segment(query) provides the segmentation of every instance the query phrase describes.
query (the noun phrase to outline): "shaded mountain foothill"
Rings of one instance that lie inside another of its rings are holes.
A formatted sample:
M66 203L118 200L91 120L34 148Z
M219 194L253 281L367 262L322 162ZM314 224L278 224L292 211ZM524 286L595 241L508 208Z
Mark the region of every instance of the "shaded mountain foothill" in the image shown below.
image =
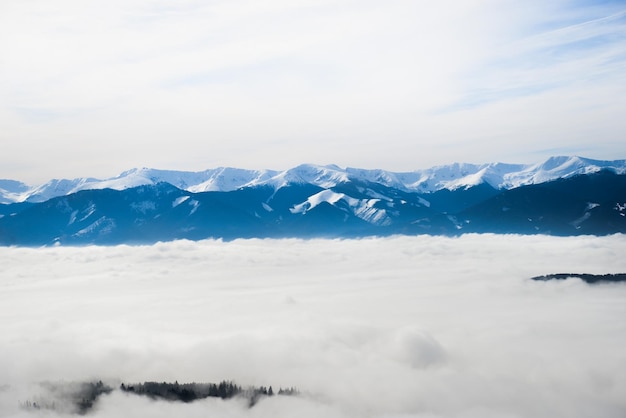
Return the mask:
M459 213L458 217L464 221L464 232L481 232L562 235L604 235L616 233L626 233L626 176L615 174L609 171L603 171L593 174L585 175L506 190L489 199Z
M59 244L72 245L96 244L109 245L122 243L138 244L179 239L196 240L210 238L232 239L241 238L325 237L330 238L347 238L401 234L457 235L464 233L503 233L568 235L626 233L626 177L606 170L597 173L583 175L509 189L498 190L484 183L475 186L441 190L430 193L416 193L364 180L339 182L330 187L295 181L278 188L268 185L241 188L236 190L193 193L164 182L121 190L106 189L85 190L37 203L17 203L0 206L0 245L38 246Z

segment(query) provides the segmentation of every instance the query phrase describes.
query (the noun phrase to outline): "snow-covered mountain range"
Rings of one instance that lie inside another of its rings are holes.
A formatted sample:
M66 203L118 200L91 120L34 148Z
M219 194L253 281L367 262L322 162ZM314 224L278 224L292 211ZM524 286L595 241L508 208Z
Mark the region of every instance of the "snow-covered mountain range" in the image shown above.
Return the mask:
M317 237L343 238L400 234L512 233L566 235L626 233L626 160L600 161L576 157L555 157L534 165L488 164L456 164L406 173L325 166L303 165L284 171L259 171L225 168L196 172L167 171L151 169L130 170L115 178L103 180L93 179L55 180L34 188L13 180L0 181L4 202L0 207L0 245L65 245L150 243L175 239Z
M574 156L558 156L533 164L517 164L495 163L477 164L457 163L407 172L395 172L377 169L342 168L335 165L326 166L305 164L284 171L268 170L251 170L235 168L216 168L198 172L163 170L147 168L137 168L126 171L116 177L107 179L83 178L71 179L55 179L39 185L28 185L16 180L0 180L0 203L4 204L20 202L43 202L55 197L72 194L82 190L92 190L107 189L122 190L144 185L153 185L163 182L193 193L212 191L228 192L254 186L272 186L275 190L293 184L309 184L327 189L346 182L363 181L397 189L405 192L430 193L442 190L453 190L486 184L496 189L510 189L525 185L536 184L580 174L588 174L604 170L610 170L617 174L626 174L626 160L603 161Z

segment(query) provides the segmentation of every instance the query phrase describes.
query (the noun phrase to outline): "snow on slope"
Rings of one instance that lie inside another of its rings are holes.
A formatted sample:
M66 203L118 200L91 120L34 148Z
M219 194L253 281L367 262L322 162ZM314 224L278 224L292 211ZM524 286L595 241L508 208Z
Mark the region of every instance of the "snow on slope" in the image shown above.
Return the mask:
M602 161L573 156L559 156L550 158L543 162L529 165L498 163L477 164L457 163L404 173L392 173L379 170L369 170L347 169L369 180L408 191L421 192L427 193L443 189L454 190L458 188L465 188L485 183L497 189L508 189L531 184L535 184L573 176L579 174L588 174L607 169L619 174L626 174L626 160Z
M193 192L214 191L228 191L254 184L264 178L271 178L275 172L267 171L257 171L229 168L220 168L207 170L200 172L190 172L141 168L128 170L113 178L103 180L93 179L54 180L23 192L12 201L22 201L41 202L56 196L71 194L81 190L110 188L117 190L122 190L138 186L156 184L160 182L167 182L179 188Z
M29 186L21 182L13 180L0 180L0 204L12 203L20 201L23 194L29 191Z
M324 190L309 197L306 201L294 206L294 207L289 210L294 214L299 213L305 213L310 210L314 209L317 206L323 202L326 202L332 205L336 204L337 202L345 197L345 194L341 193L336 193L330 190Z
M81 190L110 188L120 190L137 186L167 182L179 188L193 192L216 191L230 191L253 186L269 186L277 189L290 184L312 184L325 188L330 188L340 183L357 180L377 183L405 191L427 193L443 189L465 188L485 183L495 188L510 188L539 183L580 174L586 174L608 169L620 174L626 173L626 160L605 161L576 157L559 156L550 158L540 163L527 165L497 163L477 164L457 163L409 172L393 172L377 169L341 168L335 165L326 166L305 164L284 171L266 170L250 170L224 167L197 172L162 170L143 168L126 171L114 178L102 180L90 178L52 180L44 184L32 187L13 180L0 180L0 204L25 201L40 202L58 196L70 194Z
M313 209L320 204L325 202L335 206L341 201L345 202L347 208L343 208L344 211L348 210L358 217L370 223L377 225L388 225L391 221L385 209L381 209L374 206L381 199L359 199L353 198L343 193L337 193L330 190L323 190L311 196L305 201L292 207L290 211L295 214L299 213L303 214Z
M502 188L511 188L523 185L540 183L556 179L569 177L580 174L588 174L600 171L602 169L608 169L620 174L626 173L626 160L605 161L589 159L575 156L571 157L560 156L558 157L552 157L541 163L527 166L522 170L508 173L503 177Z
M310 164L303 164L294 168L278 173L273 177L263 182L256 183L259 185L268 185L277 189L285 186L289 184L313 184L325 188L332 187L340 183L349 181L350 179L346 171L335 165L322 166Z
M240 189L240 188L253 186L263 182L275 176L277 172L269 170L264 170L260 171L231 168L219 168L214 170L208 170L204 173L210 173L209 177L200 183L189 187L179 187L192 192L219 191L230 191Z

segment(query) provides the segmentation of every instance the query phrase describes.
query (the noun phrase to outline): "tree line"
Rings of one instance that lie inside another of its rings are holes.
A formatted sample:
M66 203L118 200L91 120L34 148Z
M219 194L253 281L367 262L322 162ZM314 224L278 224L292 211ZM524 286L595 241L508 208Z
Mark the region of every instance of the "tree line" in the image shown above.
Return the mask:
M201 399L212 397L224 399L229 399L235 397L242 397L248 400L251 407L263 396L285 395L290 396L299 394L298 390L294 388L280 388L276 393L271 386L249 386L245 388L230 381L225 380L218 383L188 383L148 382L132 384L128 384L122 383L119 388L124 392L147 396L156 399L162 399L172 401L190 402Z
M280 388L277 392L270 386L253 386L243 387L231 381L224 380L219 383L188 383L148 382L131 384L121 383L118 390L132 394L170 401L190 402L211 397L225 399L239 397L247 400L249 407L253 406L262 398L277 395L293 396L301 393L295 388ZM70 383L45 383L41 384L51 393L47 398L40 397L22 402L18 402L21 408L29 410L50 410L57 411L68 410L83 415L87 414L93 407L101 395L110 393L115 389L101 381L96 382Z

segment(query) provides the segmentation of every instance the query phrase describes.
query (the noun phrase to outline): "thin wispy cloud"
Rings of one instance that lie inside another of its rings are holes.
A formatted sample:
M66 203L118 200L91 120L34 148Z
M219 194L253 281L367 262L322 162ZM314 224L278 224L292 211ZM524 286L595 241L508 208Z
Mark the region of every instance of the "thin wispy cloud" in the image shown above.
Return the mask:
M619 82L626 76L626 9L609 15L549 30L499 46L492 57L477 73L467 78L474 84L464 102L465 106L479 106L498 101L506 101L516 97L533 96L549 90L566 88L575 85L579 86Z
M524 162L543 148L559 148L569 140L578 148L591 147L590 158L610 159L625 151L616 139L625 128L621 119L613 116L624 111L624 7L618 2L465 2L451 0L429 4L400 0L383 3L371 1L257 2L88 2L64 0L53 5L43 1L4 2L0 7L0 114L3 140L14 144L2 157L3 167L20 161L19 170L6 171L0 177L46 180L51 177L110 176L135 166L199 170L217 166L283 169L304 162L408 170L457 161L478 162L501 160ZM86 151L60 169L48 161L78 149ZM603 109L588 116L588 108Z

